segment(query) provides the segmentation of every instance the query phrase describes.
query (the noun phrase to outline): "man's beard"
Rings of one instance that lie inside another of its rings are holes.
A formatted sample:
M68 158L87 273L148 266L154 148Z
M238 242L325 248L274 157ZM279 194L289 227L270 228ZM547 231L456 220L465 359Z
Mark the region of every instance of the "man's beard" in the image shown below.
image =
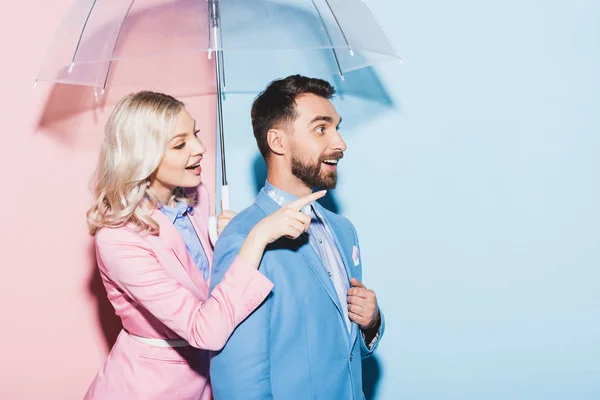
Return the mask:
M327 190L334 189L337 184L337 171L322 171L321 166L324 160L340 160L343 156L343 152L338 152L329 155L320 157L318 161L314 163L306 163L295 156L292 156L291 171L293 175L299 179L310 188L314 188L322 190Z

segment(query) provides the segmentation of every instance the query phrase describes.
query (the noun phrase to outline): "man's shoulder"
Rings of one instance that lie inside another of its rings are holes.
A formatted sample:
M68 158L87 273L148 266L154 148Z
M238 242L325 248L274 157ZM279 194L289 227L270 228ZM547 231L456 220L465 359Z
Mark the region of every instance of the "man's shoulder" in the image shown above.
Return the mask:
M345 229L354 230L354 226L351 221L347 218L343 216L337 214L323 207L321 207L321 211L324 215L326 219Z

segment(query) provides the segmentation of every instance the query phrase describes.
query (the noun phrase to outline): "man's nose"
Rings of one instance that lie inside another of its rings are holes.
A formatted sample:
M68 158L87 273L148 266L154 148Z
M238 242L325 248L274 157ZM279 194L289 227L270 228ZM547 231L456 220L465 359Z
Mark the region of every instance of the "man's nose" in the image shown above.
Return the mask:
M337 130L333 139L332 146L335 150L344 152L347 148L346 144L341 135Z

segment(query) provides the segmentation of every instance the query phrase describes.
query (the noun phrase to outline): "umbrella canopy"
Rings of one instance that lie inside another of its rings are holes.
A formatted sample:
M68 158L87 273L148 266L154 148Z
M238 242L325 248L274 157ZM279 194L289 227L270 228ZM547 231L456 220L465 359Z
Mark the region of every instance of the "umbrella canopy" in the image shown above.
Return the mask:
M317 72L326 78L333 74L344 80L344 74L382 61L398 59L396 52L368 7L362 0L77 0L64 18L39 72L37 81L92 86L98 98L110 86L144 87L161 85L217 88L216 120L222 183L221 189L222 209L229 209L222 103L224 92L255 92L275 78L297 73L315 76ZM210 224L214 239L216 221L213 217ZM230 64L235 66L235 74L228 73Z
M223 88L236 91L255 90L256 71L264 71L272 76L266 81L289 73L278 69L281 65L294 65L293 73L302 73L308 66L313 73L316 63L324 73L340 74L399 57L366 4L359 0L78 0L64 18L40 70L38 80L60 83L86 85L101 88L118 85L134 86L143 85L148 78L138 72L152 66L157 73L151 78L173 83L215 86L216 74L199 74L196 82L189 82L187 74L157 68L161 58L174 56L181 59L180 69L199 68L191 61L210 60L221 57L224 66L242 63L249 75L241 73L231 77L224 73ZM265 80L259 80L259 88L264 86Z

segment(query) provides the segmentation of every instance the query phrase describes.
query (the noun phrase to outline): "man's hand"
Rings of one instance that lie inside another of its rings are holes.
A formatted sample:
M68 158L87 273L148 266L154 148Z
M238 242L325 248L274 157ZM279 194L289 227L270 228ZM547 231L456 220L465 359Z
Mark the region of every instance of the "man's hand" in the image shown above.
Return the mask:
M352 278L350 282L353 287L347 291L348 313L351 321L356 322L363 331L378 330L380 323L380 315L376 297L374 291L367 289L359 280Z

